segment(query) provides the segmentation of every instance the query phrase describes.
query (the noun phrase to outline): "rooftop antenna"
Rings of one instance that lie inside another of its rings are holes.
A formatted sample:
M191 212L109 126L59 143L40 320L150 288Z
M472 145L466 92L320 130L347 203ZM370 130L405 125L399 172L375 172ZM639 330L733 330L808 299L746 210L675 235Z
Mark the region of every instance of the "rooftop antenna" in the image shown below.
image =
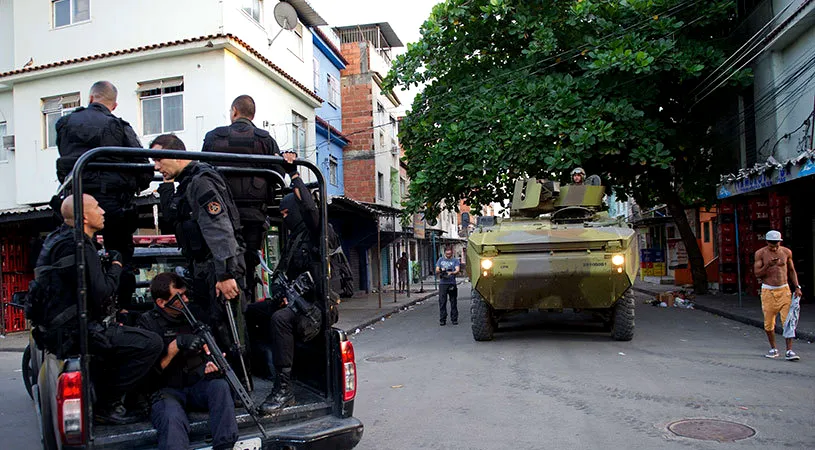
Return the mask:
M297 12L291 4L281 1L276 4L273 11L274 18L281 28L281 30L275 35L276 36L267 42L270 47L283 30L291 30L295 28L298 22L297 17Z

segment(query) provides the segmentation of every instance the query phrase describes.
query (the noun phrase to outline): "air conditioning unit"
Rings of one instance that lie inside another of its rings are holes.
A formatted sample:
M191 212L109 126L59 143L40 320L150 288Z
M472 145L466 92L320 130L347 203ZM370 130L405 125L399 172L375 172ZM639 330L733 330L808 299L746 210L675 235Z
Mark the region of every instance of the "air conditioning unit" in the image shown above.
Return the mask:
M3 148L8 151L14 151L15 149L15 136L13 135L9 135L7 136L3 136L2 143Z

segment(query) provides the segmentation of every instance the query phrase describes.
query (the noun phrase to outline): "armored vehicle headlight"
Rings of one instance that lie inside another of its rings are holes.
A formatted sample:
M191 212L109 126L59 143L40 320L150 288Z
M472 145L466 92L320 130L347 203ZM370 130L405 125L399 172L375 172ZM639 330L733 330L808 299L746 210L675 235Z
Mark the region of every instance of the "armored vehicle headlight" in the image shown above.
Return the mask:
M491 269L493 265L493 263L491 259L482 259L481 261L481 265L482 269L487 270Z
M625 259L624 255L620 254L616 254L614 255L613 255L611 260L613 265L618 266L624 265Z

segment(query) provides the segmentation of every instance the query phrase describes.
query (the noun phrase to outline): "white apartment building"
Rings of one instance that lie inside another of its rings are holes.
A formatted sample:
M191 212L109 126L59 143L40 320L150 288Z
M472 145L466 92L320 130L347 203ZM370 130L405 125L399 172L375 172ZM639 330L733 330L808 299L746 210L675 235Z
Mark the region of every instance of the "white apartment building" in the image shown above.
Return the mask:
M205 134L215 127L228 124L231 101L240 94L252 95L257 105L255 124L269 131L283 150L292 149L315 162L315 109L323 102L313 89L313 48L310 27L326 23L304 0L287 0L297 12L298 22L293 31L281 30L272 13L277 0L55 0L48 1L0 0L0 134L4 135L0 152L0 211L48 202L58 186L55 170L57 152L54 133L55 120L79 106L87 106L89 88L95 81L108 80L119 89L118 106L114 112L132 125L145 147L158 134L173 132L183 140L189 150L199 150Z

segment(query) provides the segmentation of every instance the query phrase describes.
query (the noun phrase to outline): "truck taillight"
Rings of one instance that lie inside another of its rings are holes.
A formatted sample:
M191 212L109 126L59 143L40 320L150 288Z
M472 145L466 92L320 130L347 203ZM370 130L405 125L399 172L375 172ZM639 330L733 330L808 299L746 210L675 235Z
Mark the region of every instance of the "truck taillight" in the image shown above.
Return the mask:
M357 383L355 359L354 351L352 343L346 340L341 342L342 367L343 385L343 400L348 401L353 400L356 394L356 387Z
M82 418L82 379L81 372L65 372L59 376L57 392L57 414L59 431L63 444L70 445L79 445L83 443L84 430L84 426Z

